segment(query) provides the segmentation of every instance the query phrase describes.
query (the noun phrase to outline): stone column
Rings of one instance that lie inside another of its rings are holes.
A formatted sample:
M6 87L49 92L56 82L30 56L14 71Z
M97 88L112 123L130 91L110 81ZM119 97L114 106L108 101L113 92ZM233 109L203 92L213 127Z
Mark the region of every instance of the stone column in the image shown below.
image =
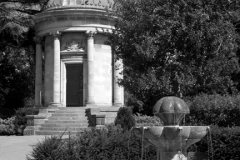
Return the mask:
M42 106L41 101L42 82L42 44L41 46L42 38L40 37L34 37L34 40L36 44L36 60L35 77L35 105L36 107L40 107Z
M53 86L52 99L53 97L51 104L50 102L50 106L55 107L59 107L61 106L60 101L60 32L56 31L58 32L56 32L52 34L53 36L53 68Z
M88 105L92 105L95 104L94 97L94 51L95 53L94 46L94 34L96 34L92 31L88 31L86 32L87 36L87 68L88 72L87 90L87 100L86 104Z
M120 72L122 72L122 62L119 60L114 60L114 73L113 71L114 77L114 85L113 92L114 106L118 106L117 107L124 105L122 103L122 90L123 88L119 86L120 85L116 82L118 82L118 78L122 78L122 75L121 77Z

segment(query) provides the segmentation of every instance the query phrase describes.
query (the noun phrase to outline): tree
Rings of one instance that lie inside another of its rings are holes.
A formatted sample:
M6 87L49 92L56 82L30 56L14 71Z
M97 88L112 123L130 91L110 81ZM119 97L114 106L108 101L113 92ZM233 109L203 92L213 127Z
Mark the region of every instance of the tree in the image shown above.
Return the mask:
M46 3L46 0L0 0L0 63L0 111L1 109L0 117L7 117L13 114L15 109L22 107L25 105L27 99L31 99L33 96L34 86L35 58L34 60L35 55L34 51L35 49L35 45L33 41L34 33L34 22L32 16L35 14L40 12L40 8Z
M235 23L239 21L240 16L239 11L240 2L237 0L227 1L229 0L220 0L216 1L212 0L151 0L147 1L141 0L118 0L115 7L117 16L115 30L110 36L110 42L117 59L122 59L124 66L123 74L124 78L120 82L131 95L139 101L142 101L142 106L147 114L152 113L151 109L154 103L163 96L171 95L184 96L192 96L201 92L206 93L220 93L220 94L236 92L236 83L231 79L231 75L239 73L239 68L237 51L239 46L239 35L236 31Z

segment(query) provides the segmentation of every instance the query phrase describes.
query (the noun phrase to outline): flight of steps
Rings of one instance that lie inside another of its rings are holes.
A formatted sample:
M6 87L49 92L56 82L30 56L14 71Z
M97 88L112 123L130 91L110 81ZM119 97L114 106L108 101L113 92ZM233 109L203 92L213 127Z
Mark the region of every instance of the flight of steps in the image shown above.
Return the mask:
M35 132L36 135L53 135L69 134L69 130L70 132L70 134L75 134L82 131L87 128L88 128L88 120L85 112L85 107L65 107L61 108L54 113L53 113L51 117L50 116L46 122L42 124L38 131Z

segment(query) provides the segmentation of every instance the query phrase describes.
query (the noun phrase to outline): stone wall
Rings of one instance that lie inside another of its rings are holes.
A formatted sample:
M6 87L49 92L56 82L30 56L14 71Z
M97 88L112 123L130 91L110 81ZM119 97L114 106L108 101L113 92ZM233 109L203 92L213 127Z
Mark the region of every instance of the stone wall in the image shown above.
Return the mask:
M106 45L104 44L107 39L103 36L105 35L97 34L94 38L95 40L94 45L95 51L94 56L94 60L95 88L95 103L101 105L112 105L112 82L113 84L112 75L112 58L111 47L108 45Z

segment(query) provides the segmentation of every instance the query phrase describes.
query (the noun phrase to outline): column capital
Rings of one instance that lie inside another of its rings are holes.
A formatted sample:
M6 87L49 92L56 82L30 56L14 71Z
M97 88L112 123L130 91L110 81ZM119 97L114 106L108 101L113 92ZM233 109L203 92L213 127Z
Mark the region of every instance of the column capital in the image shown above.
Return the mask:
M57 31L53 32L51 32L50 35L52 35L54 39L57 38L59 39L61 36L61 32Z
M87 38L94 38L94 35L98 32L89 30L85 32L87 33L85 34L89 37Z
M39 36L35 36L33 39L36 44L41 44L43 39L43 38Z

